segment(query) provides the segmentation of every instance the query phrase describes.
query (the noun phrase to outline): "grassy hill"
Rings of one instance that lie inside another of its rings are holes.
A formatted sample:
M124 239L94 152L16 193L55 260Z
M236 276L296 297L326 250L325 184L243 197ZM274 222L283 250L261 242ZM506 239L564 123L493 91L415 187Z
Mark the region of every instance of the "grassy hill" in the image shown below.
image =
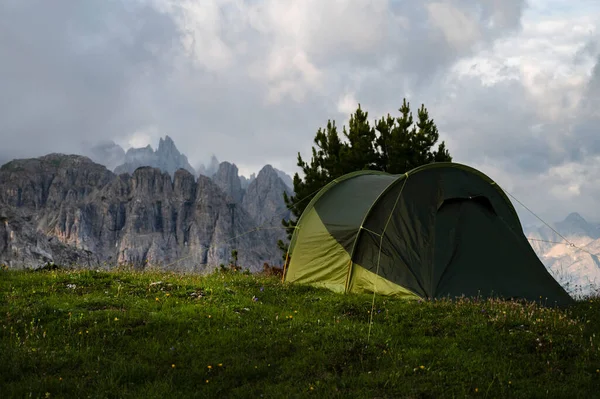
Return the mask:
M211 398L218 397L433 398L494 397L511 398L588 398L598 394L600 387L600 299L587 299L566 310L552 310L537 305L491 300L426 301L406 302L380 297L369 295L341 295L309 287L281 284L277 278L235 273L217 273L207 277L148 272L42 271L1 271L0 276L0 391L2 397L78 397Z

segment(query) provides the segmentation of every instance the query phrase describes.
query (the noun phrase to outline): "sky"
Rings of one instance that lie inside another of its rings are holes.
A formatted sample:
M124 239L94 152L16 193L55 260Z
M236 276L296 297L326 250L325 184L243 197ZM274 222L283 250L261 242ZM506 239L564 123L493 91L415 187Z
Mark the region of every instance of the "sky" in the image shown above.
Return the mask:
M396 115L404 97L414 109L424 103L455 161L480 169L547 222L558 221L575 211L590 220L600 221L596 198L600 198L600 3L596 0L402 0L106 0L102 1L46 0L0 0L0 161L44 155L51 152L80 153L93 143L110 139L124 147L157 146L159 138L169 134L194 167L212 156L235 163L243 174L249 175L268 163L291 174L297 172L296 156L299 151L308 159L316 130L332 118L341 127L360 103L372 121L388 114ZM524 224L538 221L528 212L516 205Z

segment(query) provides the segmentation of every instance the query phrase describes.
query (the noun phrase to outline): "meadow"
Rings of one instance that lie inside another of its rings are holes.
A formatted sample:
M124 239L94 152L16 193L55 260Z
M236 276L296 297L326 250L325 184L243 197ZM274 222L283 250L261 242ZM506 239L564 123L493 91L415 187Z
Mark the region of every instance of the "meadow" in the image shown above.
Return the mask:
M219 272L206 276L158 272L66 270L14 271L0 270L0 397L183 398L286 398L303 397L340 398L587 398L600 396L600 298L582 299L568 309L550 309L539 304L471 298L411 302L370 295L344 295L306 286L283 284L278 278L241 272Z

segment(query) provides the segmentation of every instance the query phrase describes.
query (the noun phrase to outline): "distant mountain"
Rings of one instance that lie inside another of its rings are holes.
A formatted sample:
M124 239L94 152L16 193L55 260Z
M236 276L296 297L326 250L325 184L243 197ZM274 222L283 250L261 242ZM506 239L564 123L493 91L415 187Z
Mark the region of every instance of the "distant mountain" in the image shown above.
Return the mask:
M286 185L286 186L292 190L293 190L293 178L284 172L275 168L273 168L273 169Z
M230 162L221 162L213 155L208 165L200 165L196 171L190 165L186 156L179 151L170 136L160 140L156 151L150 146L125 150L112 141L103 141L87 149L86 156L53 154L38 158L14 160L6 164L0 171L0 185L4 190L0 200L0 221L4 222L4 227L0 226L0 261L15 267L42 265L46 262L87 264L91 267L107 264L130 263L142 268L149 264L169 268L172 260L189 252L188 260L177 264L177 269L201 271L229 260L229 251L236 247L240 253L240 261L253 270L262 262L281 264L281 255L276 242L286 236L281 220L290 216L283 198L283 193L293 194L292 177L268 164L248 177L240 176L237 166ZM177 225L185 230L181 237Z
M239 249L240 264L254 271L260 270L263 262L276 263L281 261L281 254L267 231L256 230L256 221L240 206L232 216L226 194L210 179L202 175L197 179L189 172L183 169L176 171L173 177L157 168L147 167L137 168L134 173L117 175L86 157L75 155L50 154L41 158L14 160L0 167L0 264L6 264L12 268L35 267L51 262L59 264L93 268L108 268L121 264L130 264L139 269L151 266L166 270L203 272L211 271L221 263L228 263L232 249Z
M102 165L106 166L109 170L113 170L117 167L125 162L125 150L113 141L109 140L105 141L102 141L92 146L84 155L86 155L93 161Z
M125 154L124 163L116 167L113 171L117 174L127 173L132 174L137 168L147 166L157 168L173 176L177 170L182 169L189 171L193 175L197 174L194 168L190 165L186 156L178 151L173 140L168 135L160 139L158 147L156 151L149 145L142 148L130 148Z
M552 229L547 226L524 228L525 235L529 238L530 243L536 253L551 273L564 288L574 295L585 295L595 292L600 292L600 263L599 259L600 253L600 224L587 222L579 213L571 213L562 221L551 225ZM574 247L570 246L561 236L565 237Z
M251 177L246 178L245 176L240 176L241 185L244 190L248 188L248 186L256 179L256 175L257 174L253 173L249 176Z
M200 164L197 169L197 174L206 176L210 178L216 173L217 173L220 163L216 156L213 154L211 157L210 163L208 165Z
M241 204L244 193L238 173L238 169L236 165L228 162L221 162L216 172L212 175L212 179L221 189L226 194L229 201L236 203Z

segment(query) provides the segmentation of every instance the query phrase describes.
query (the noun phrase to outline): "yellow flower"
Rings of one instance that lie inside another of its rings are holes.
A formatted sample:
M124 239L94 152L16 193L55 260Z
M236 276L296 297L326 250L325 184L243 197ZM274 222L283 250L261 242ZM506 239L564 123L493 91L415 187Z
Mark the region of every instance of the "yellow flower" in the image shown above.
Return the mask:
M208 378L207 380L205 380L206 383L210 383L209 382Z
M314 387L312 386L311 385L309 389L311 390L314 390Z
M420 368L421 369L425 369L425 366L421 365Z
M172 364L172 368L175 368L176 367L175 364Z
M213 366L209 365L207 367L209 370L213 368L211 367Z
M475 392L478 392L478 388L475 388Z
M119 320L116 316L114 319L114 321L118 321Z
M220 363L219 362L218 367L222 367L222 363Z
M157 301L159 301L159 298L157 297L154 299Z

